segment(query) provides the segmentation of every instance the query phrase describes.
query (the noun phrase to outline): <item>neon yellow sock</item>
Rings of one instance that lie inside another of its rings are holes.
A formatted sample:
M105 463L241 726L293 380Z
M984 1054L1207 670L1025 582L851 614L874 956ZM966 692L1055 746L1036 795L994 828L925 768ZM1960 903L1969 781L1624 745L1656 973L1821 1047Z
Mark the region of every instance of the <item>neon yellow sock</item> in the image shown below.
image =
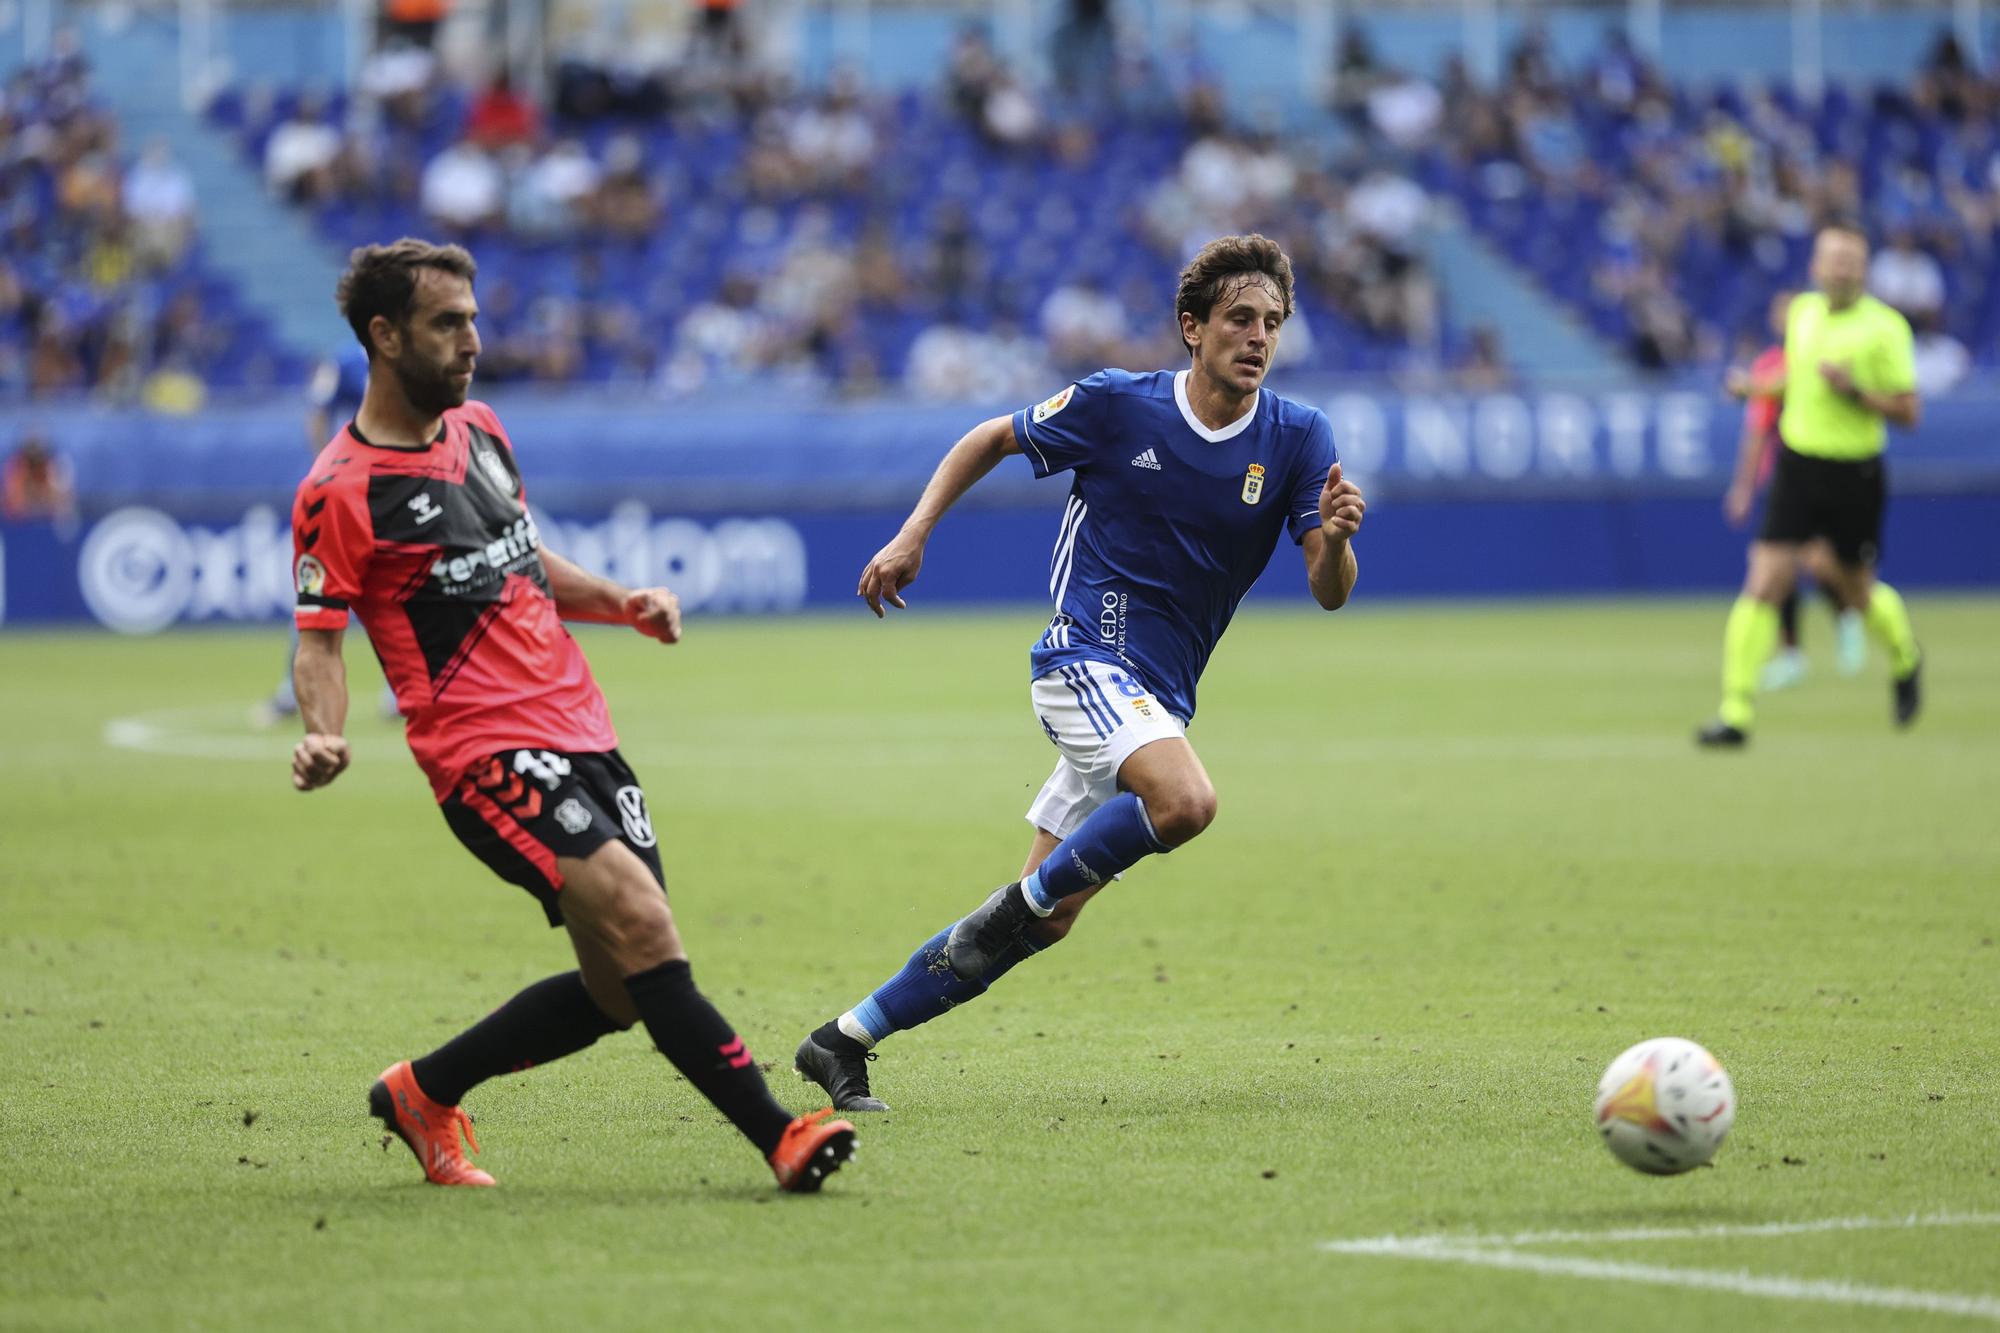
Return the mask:
M1774 650L1779 636L1779 616L1777 607L1743 594L1733 604L1725 627L1722 677L1723 695L1719 711L1720 719L1728 725L1747 730L1754 719L1753 698L1761 669Z
M1875 638L1890 651L1894 673L1900 679L1917 666L1918 651L1911 622L1903 599L1891 586L1878 580L1873 586L1869 604L1864 613L1865 624Z

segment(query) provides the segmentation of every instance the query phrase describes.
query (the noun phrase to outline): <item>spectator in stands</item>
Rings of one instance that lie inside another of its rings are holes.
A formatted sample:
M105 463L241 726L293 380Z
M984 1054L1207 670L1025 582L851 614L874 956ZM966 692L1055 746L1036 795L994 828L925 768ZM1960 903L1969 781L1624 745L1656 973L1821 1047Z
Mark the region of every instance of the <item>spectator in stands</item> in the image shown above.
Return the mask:
M525 145L516 145L508 150L507 223L514 233L531 238L552 238L569 236L594 215L601 171L577 139L559 139L547 153L536 159Z
M1641 94L1653 80L1652 70L1636 51L1626 30L1617 26L1609 26L1605 30L1602 45L1589 62L1585 77L1596 101L1604 107L1628 112L1637 102Z
M963 120L975 125L980 124L985 114L988 98L1001 79L1001 68L983 29L975 25L966 25L958 34L947 70L946 89L948 103Z
M1402 72L1391 72L1376 80L1365 98L1368 127L1394 149L1410 152L1429 144L1443 118L1446 103L1438 88L1427 80Z
M1504 356L1498 331L1490 325L1481 325L1472 329L1467 347L1452 372L1452 382L1462 393L1481 394L1501 391L1512 386L1513 376Z
M1370 169L1347 195L1345 212L1354 234L1350 263L1355 265L1358 284L1359 310L1368 326L1382 336L1427 346L1435 336L1438 315L1436 286L1422 257L1423 236L1430 223L1430 200L1421 187L1407 177L1381 166Z
M1065 0L1063 21L1055 27L1051 42L1051 63L1056 75L1056 85L1071 102L1099 108L1113 90L1117 40L1112 0Z
M487 151L496 151L512 144L533 144L540 138L542 130L540 112L531 100L515 91L510 73L502 68L468 110L463 130L464 138Z
M859 306L880 310L899 306L907 300L911 281L899 256L893 227L886 219L878 216L866 223L855 253L856 297Z
M692 0L698 16L690 53L692 59L727 66L740 65L748 54L748 35L739 13L739 0Z
M1390 74L1379 64L1366 30L1351 22L1343 27L1336 49L1331 85L1332 89L1331 106L1353 130L1366 128L1370 120L1368 105L1370 95Z
M295 203L318 204L333 197L337 181L334 168L342 148L341 134L328 120L324 100L316 96L302 96L293 115L272 132L266 144L264 166L266 182L275 193Z
M199 289L189 287L181 290L166 303L153 327L149 361L155 364L171 364L185 369L203 365L226 348L229 340L225 331L215 326L205 315Z
M1688 360L1695 350L1695 331L1692 317L1659 264L1650 260L1643 263L1626 296L1626 315L1632 332L1628 352L1638 367L1651 371L1666 371Z
M1868 286L1870 293L1894 308L1916 327L1932 322L1943 310L1946 295L1943 271L1937 261L1918 246L1915 231L1906 225L1892 233L1890 244L1877 252L1871 261L1868 272Z
M471 140L462 140L438 155L426 166L422 177L419 200L424 214L452 234L459 235L489 226L500 218L504 203L504 177L491 156Z
M1038 343L1010 320L1000 319L989 332L972 329L959 322L955 313L948 311L942 319L926 327L909 349L904 384L911 395L923 400L998 403L1028 398L1050 373Z
M424 124L430 111L430 98L438 70L437 58L427 46L396 39L379 46L364 60L357 79L357 90L367 99L380 107L386 119L393 125L406 128L419 128Z
M605 233L615 238L642 240L649 239L660 226L664 213L664 203L660 187L644 165L644 151L639 141L631 135L621 135L611 140L605 151L604 171L596 196L597 223Z
M1972 357L1965 344L1942 327L1932 318L1919 325L1913 341L1914 378L1918 393L1923 396L1946 393L1964 381L1972 369Z
M1947 120L1958 123L1974 119L1979 111L1991 102L1990 95L1973 63L1967 56L1955 33L1947 29L1941 33L1917 81L1915 100L1920 107L1934 108Z
M52 450L44 437L31 429L7 459L0 485L0 515L11 521L74 519L76 511L75 490L68 465Z
M812 190L860 194L867 189L877 150L876 132L865 109L858 74L849 67L836 71L826 95L792 110L785 118L783 147L794 179L805 181Z
M1077 274L1051 292L1043 302L1039 314L1040 326L1052 363L1060 371L1120 364L1124 361L1125 341L1128 335L1128 314L1119 299L1088 274Z
M433 45L439 28L448 17L452 8L452 0L384 0L381 13L381 35L384 42L401 41L427 50Z
M1004 71L988 92L982 111L980 124L989 142L998 147L1024 151L1038 142L1042 125L1041 113L1037 101L1019 78L1012 71Z
M82 387L86 384L84 364L79 350L81 338L56 303L43 304L31 338L28 362L28 388L31 396L44 396Z
M963 204L954 199L944 202L934 215L923 275L931 295L946 307L957 307L981 297L991 278L990 265L983 246L973 228L971 218Z
M754 276L743 271L726 275L716 296L689 309L675 326L672 353L664 369L664 386L675 393L692 393L707 387L749 384L767 359L774 336L768 320L758 309L759 284Z
M177 263L186 250L195 224L196 199L192 177L172 156L166 141L157 139L149 143L138 163L127 173L122 190L123 210L132 223L133 245L140 263L148 268L168 268Z

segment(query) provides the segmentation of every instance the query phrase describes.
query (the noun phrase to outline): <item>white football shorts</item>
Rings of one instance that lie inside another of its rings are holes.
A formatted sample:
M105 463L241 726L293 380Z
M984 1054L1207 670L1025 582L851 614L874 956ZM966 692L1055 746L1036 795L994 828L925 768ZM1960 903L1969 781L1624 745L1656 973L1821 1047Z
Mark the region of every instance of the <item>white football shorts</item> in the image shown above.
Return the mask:
M1029 822L1059 838L1066 838L1094 811L1117 794L1117 774L1124 761L1139 748L1156 740L1184 737L1185 728L1144 685L1123 668L1089 660L1058 668L1032 681L1031 703L1044 731L1060 751L1055 769L1025 814Z

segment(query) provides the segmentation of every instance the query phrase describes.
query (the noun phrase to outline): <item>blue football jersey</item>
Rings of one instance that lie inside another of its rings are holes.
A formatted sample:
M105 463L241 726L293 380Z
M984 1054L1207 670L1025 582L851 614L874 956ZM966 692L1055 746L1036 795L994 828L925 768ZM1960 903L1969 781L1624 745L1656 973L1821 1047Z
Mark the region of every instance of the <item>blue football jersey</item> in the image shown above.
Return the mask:
M1194 714L1197 681L1240 600L1266 567L1283 532L1297 542L1321 524L1317 499L1337 455L1326 415L1263 389L1249 414L1218 432L1201 425L1186 397L1187 371L1138 374L1105 369L1012 418L1015 437L1038 477L1069 470L1075 477L1050 563L1048 587L1057 612L1031 654L1034 677L1084 658L1125 666L1184 722Z
M333 430L338 430L358 411L368 378L368 360L365 352L357 345L344 350L336 356L321 362L316 368L308 390L308 400L311 405L326 412Z

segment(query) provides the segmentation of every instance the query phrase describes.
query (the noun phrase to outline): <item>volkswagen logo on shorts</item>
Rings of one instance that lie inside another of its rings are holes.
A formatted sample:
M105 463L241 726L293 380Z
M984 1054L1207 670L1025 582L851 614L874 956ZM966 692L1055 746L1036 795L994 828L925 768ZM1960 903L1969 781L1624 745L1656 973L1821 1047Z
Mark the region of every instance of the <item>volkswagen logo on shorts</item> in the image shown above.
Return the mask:
M642 790L636 786L624 786L616 792L616 802L625 834L631 842L640 847L651 847L655 845L656 839Z

